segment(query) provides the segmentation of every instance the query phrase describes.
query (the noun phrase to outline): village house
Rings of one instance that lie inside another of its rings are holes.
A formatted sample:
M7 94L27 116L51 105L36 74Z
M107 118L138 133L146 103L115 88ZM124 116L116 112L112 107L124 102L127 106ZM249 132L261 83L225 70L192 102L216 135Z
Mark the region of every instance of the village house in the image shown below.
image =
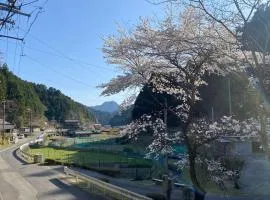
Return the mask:
M13 133L15 128L15 125L10 123L6 121L5 121L3 125L3 119L0 119L0 132L3 132L3 128L5 133Z

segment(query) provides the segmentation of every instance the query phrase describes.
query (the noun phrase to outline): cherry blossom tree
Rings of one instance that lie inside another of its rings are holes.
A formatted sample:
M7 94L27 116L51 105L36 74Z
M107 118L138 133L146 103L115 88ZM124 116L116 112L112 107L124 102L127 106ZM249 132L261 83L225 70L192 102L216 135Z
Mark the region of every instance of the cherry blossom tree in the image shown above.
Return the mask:
M269 115L265 111L270 101L270 92L269 69L269 61L270 57L269 46L270 42L269 37L270 26L269 25L269 0L228 0L224 1L216 0L168 0L164 1L160 0L146 0L153 4L163 4L168 3L173 4L176 8L189 7L191 6L205 16L208 22L218 24L224 28L222 29L216 29L220 38L223 38L223 42L228 44L230 49L238 51L238 60L240 59L244 66L250 68L251 75L250 79L259 88L260 94L265 100L262 105L264 107L260 116L261 132L263 145L265 152L270 153L267 134L266 131L266 115ZM228 32L235 40L227 40L225 36Z
M232 176L232 172L225 169L222 165L220 160L206 154L201 154L202 150L206 150L213 142L225 136L230 136L249 137L257 135L258 130L254 119L242 122L236 120L231 117L224 117L217 122L213 122L206 118L194 118L194 107L197 102L201 100L199 92L199 87L207 84L204 79L204 75L215 73L220 75L239 70L243 64L240 59L236 58L243 54L235 49L230 49L230 44L223 42L224 38L228 41L235 42L235 38L225 31L222 38L217 30L223 31L224 27L217 23L209 23L203 14L197 11L193 8L187 8L177 20L168 17L164 20L157 23L153 23L148 19L144 19L130 31L119 30L119 34L105 39L103 48L104 56L108 63L116 65L123 71L123 74L100 86L103 90L102 95L108 95L115 94L130 89L139 89L149 83L154 92L174 97L180 103L175 106L167 105L166 97L162 103L163 109L150 115L145 115L141 118L131 123L121 134L127 134L131 137L139 137L144 132L151 129L153 134L153 141L148 148L149 154L157 157L161 155L166 158L173 151L172 144L177 143L183 143L187 145L188 152L186 156L179 161L179 166L188 166L191 180L197 190L205 192L197 177L196 165L200 163L204 163L211 175L213 181L220 183L226 174ZM169 130L167 126L167 111L176 116L181 126L178 130L174 131Z

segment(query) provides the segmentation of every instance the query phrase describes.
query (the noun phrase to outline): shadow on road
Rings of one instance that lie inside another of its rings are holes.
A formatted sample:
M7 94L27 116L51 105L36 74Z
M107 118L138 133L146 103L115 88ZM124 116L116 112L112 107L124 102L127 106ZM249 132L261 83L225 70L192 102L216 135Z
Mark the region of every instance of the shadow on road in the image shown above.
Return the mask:
M88 199L95 200L101 200L103 199L101 196L91 195L85 191L83 191L80 189L68 184L63 181L60 180L56 178L52 179L51 178L50 182L57 186L59 189L60 190L55 190L48 193L46 195L55 197L55 196L59 195L63 195L66 193L71 193L76 199L85 200L90 200Z
M58 173L56 172L55 172L51 170L49 171L44 171L36 173L31 173L33 174L28 175L28 177L43 177L52 176Z
M21 164L26 165L31 165L31 163L28 163L22 159L17 155L17 150L18 152L19 148L12 151L12 153L13 157L18 160Z

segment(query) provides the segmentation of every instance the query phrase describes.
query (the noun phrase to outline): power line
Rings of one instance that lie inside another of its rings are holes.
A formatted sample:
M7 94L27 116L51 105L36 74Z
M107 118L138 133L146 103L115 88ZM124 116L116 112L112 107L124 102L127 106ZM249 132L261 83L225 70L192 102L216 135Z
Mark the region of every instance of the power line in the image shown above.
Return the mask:
M25 45L24 41L22 44L23 44L24 48L26 48L34 51L39 52L52 56L66 60L74 64L73 65L73 66L80 67L84 68L85 69L89 70L94 73L99 73L100 75L105 77L105 74L99 71L94 71L92 67L88 67L80 63L75 62L74 59L72 62L71 60L66 58L67 57L60 56L59 54L52 52L44 51L37 48L34 48L30 46ZM16 43L11 41L10 42L16 45ZM21 52L21 56L23 53L24 52ZM99 69L100 69L100 67L96 67Z
M21 7L25 6L30 5L39 1L40 0L36 0L29 2L21 5Z
M49 44L43 41L37 37L29 33L29 37L30 36L34 39L50 49L57 53L57 55L65 59L85 67L85 65L88 66L97 68L101 68L107 70L109 70L115 72L115 70L113 69L101 66L98 66L81 60L73 58L67 55L59 50L55 48ZM25 32L25 30L21 28L20 29Z
M21 49L19 57L18 70L18 75L20 75L20 68L22 56L24 56L24 43L21 43Z
M25 57L26 57L33 62L34 62L39 65L49 69L58 74L66 78L82 85L86 86L87 88L91 87L92 89L92 87L96 88L96 86L90 85L89 85L86 83L72 77L50 67L41 63L35 59L29 56L25 55Z
M30 31L33 25L37 19L40 14L42 13L45 6L48 2L48 0L45 0L45 1L42 6L36 8L31 14L33 14L35 11L36 10L38 9L38 11L35 16L33 20L30 24L30 25L23 38L26 38ZM31 4L38 1L38 0L34 1L33 1L27 4L23 4L26 5Z
M79 63L77 63L74 61L70 61L70 60L58 55L59 54L57 54L50 52L45 51L38 49L27 46L25 46L26 48L34 51L39 52L52 56L62 59L66 60L72 63L73 66L80 67L84 69L89 70L94 73L99 73L100 75L105 77L105 74L99 71L94 71L92 67L88 67Z

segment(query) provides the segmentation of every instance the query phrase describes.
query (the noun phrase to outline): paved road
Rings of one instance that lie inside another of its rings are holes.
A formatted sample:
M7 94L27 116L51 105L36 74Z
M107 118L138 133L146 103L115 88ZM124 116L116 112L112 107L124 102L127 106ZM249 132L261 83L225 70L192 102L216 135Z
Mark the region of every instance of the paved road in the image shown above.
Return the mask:
M270 161L264 157L265 158L260 157L262 158L255 158L247 160L241 174L240 183L242 187L241 188L242 191L247 194L259 195L263 195L268 196L268 199L270 199Z
M90 197L89 194L75 187L73 187L60 179L58 179L64 176L62 167L56 167L40 166L33 164L28 164L24 163L16 158L15 147L14 147L4 151L0 151L0 200L55 200L73 200L77 199L82 200L98 200L98 198Z
M209 194L207 200L263 200L270 200L270 161L266 159L264 158L266 157L259 157L255 158L249 158L249 159L245 161L245 164L241 172L240 184L241 188L240 191L245 195L241 196L224 196L222 197L214 195Z

